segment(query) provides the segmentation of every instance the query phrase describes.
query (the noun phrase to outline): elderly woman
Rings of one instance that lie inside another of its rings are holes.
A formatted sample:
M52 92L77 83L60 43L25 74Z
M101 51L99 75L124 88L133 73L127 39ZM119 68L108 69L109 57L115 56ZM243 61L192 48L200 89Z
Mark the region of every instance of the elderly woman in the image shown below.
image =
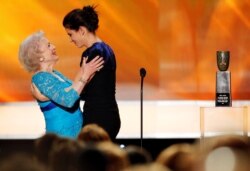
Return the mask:
M103 66L103 59L97 56L87 64L85 60L83 65L78 72L73 82L67 78L59 72L53 69L59 58L56 53L55 46L49 42L49 40L45 37L43 32L39 31L27 37L21 44L19 50L19 61L27 71L32 73L32 83L43 95L47 97L47 101L41 101L37 99L39 105L44 115L46 128L46 132L55 133L61 136L66 137L76 138L82 127L84 118L82 113L79 107L79 95L85 86L95 73L95 72L100 70Z

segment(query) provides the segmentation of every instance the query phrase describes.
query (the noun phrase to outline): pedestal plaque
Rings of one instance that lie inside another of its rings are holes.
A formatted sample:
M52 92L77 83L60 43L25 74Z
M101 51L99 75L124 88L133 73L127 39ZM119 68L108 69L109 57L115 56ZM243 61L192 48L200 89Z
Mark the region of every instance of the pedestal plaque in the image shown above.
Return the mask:
M216 72L216 101L215 105L218 106L232 106L231 91L231 75L230 71L227 71L228 67L229 67L230 53L229 51L217 51L217 64L219 71Z

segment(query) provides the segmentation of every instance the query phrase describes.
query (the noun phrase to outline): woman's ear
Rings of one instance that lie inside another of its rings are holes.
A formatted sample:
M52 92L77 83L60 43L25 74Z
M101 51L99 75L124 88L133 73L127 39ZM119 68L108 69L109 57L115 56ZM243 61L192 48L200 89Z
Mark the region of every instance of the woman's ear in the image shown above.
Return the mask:
M80 26L79 29L81 35L84 35L85 34L87 30L86 27L82 26Z

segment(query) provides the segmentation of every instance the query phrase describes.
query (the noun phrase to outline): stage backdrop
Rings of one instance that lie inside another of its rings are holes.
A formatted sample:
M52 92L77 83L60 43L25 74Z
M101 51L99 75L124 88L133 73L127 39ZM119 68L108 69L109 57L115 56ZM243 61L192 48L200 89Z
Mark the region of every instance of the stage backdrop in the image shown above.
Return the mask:
M23 70L18 61L18 50L20 42L28 35L39 30L43 30L52 43L56 45L57 51L60 58L56 68L72 79L78 68L81 54L84 49L79 49L71 42L62 25L62 20L66 13L75 8L80 8L84 5L97 5L97 9L100 19L100 26L97 33L102 39L113 47L117 60L117 98L121 100L138 100L140 93L140 78L139 71L142 66L148 71L144 81L144 100L151 100L159 99L164 100L180 99L185 100L209 100L214 99L215 94L216 50L228 50L232 53L229 69L232 75L232 99L246 100L250 95L250 0L104 0L5 0L1 0L0 11L0 36L1 40L0 47L0 102L26 101L33 100L30 91L30 83L31 75Z

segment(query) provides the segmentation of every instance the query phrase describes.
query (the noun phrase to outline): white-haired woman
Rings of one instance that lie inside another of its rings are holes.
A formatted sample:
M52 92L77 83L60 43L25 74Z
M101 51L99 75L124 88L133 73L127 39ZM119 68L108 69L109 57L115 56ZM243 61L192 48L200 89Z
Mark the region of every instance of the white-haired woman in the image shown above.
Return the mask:
M46 128L46 132L55 133L61 136L67 137L76 138L82 127L84 119L81 111L79 107L79 95L85 86L94 74L103 67L103 59L98 56L89 62L84 61L84 65L80 69L76 75L74 81L72 81L67 78L62 74L54 69L54 67L59 58L56 53L55 46L49 42L49 40L45 37L43 32L39 31L27 37L21 44L19 50L19 60L22 65L27 71L32 73L32 83L42 94L48 98L46 101L40 101L38 98L37 101L44 115Z

